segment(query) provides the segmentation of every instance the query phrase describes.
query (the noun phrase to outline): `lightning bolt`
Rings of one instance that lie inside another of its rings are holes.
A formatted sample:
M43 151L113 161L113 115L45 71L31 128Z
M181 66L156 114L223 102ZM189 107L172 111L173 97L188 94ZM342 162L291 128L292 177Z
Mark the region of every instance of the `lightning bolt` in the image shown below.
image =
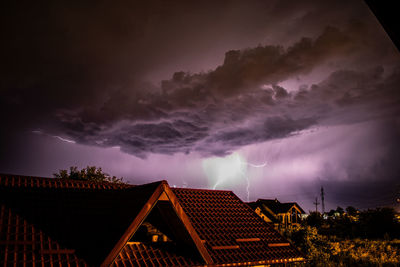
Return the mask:
M70 140L62 137L60 136L58 136L47 134L40 130L34 130L30 132L32 132L32 133L40 135L43 135L55 138L64 142L73 143L75 144L76 142L74 140Z
M252 167L257 168L262 168L266 166L267 164L267 162L265 162L262 164L256 165L258 164L244 163L245 164L246 164Z
M248 176L248 174L247 176L241 168L241 173L244 178L245 178L246 182L247 200L247 202L249 202L250 192L249 190L250 186L250 180ZM249 166L255 168L264 168L267 164L266 160L264 163L260 164L254 164L246 162L240 161L241 164Z
M247 174L248 168L263 168L268 164L266 162L259 164L250 163L238 153L236 152L224 158L213 158L207 159L203 161L203 168L205 171L207 176L214 181L212 188L214 190L222 184L226 182L230 182L231 178L233 183L236 183L238 178L242 181L246 181L247 201L249 201L250 195L250 179Z
M214 191L219 184L220 182L218 177L217 181L213 187L213 189Z

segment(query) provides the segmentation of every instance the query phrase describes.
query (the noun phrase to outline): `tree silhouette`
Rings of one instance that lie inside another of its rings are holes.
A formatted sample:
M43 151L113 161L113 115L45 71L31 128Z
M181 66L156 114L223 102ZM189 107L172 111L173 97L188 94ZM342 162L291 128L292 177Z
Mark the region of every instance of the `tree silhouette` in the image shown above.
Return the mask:
M55 178L78 180L98 182L120 183L124 183L122 177L120 178L115 177L117 176L111 176L108 174L102 171L101 167L91 166L87 166L87 167L80 170L75 166L71 166L69 172L69 174L67 170L59 170L59 172L53 174Z
M352 206L348 206L346 209L347 214L351 216L355 216L357 213L357 209Z

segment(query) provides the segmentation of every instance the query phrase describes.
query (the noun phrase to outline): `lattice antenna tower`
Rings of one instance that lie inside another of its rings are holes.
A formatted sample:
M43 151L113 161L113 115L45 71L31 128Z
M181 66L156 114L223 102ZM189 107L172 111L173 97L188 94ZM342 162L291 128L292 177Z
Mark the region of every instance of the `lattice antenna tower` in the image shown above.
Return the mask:
M326 213L325 212L324 197L324 190L322 186L321 187L321 195L322 209L322 214Z

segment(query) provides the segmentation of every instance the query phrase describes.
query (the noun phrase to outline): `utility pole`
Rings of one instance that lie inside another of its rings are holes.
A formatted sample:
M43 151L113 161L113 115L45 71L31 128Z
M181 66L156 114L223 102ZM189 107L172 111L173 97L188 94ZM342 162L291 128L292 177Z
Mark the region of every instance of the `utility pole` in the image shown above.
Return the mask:
M322 186L321 187L321 195L322 209L322 214L326 213L325 212L324 197L324 190Z
M316 196L315 201L313 204L316 206L316 212L318 212L317 206L321 203L318 202L318 198Z

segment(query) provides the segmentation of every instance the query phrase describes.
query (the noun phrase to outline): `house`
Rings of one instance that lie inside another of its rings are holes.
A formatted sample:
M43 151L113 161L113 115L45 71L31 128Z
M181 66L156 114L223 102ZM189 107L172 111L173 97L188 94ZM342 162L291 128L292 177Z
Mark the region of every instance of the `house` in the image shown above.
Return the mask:
M265 221L270 224L273 225L276 230L283 230L288 228L293 227L299 226L302 218L305 213L303 209L295 202L282 203L275 199L259 199L255 202L248 203L251 208Z
M51 178L44 178L8 175L0 175L0 264L4 266L185 266L238 266L282 264L305 260L304 255L258 216L231 191L171 188L165 180L138 186L122 184L100 183Z

